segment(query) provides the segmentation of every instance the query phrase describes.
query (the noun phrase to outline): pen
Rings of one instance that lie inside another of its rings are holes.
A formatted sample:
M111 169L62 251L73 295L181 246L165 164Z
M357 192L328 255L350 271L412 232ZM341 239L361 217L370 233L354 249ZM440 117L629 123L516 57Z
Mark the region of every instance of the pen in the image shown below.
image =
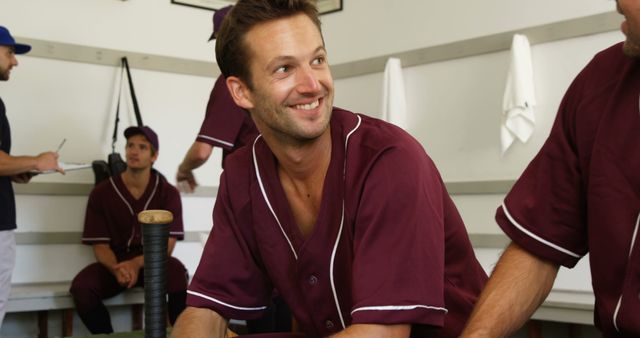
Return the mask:
M61 149L65 143L66 142L66 138L64 138L58 147L56 151L57 154Z

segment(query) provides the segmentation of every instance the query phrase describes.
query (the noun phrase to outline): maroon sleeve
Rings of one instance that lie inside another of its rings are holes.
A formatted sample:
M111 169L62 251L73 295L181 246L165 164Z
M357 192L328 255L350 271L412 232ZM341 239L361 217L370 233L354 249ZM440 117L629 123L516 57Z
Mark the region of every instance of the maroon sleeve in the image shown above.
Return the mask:
M102 202L104 193L104 190L94 188L89 197L85 215L84 232L83 230L82 243L85 244L90 245L102 243L109 243L111 240L111 236L108 230L107 223L106 225L107 220L104 214L104 206Z
M184 229L183 222L182 207L180 195L177 189L167 182L165 181L167 191L165 204L166 203L165 209L169 211L173 214L173 221L170 227L170 236L178 239L179 240L184 240Z
M188 289L187 304L194 307L209 308L226 318L245 319L254 319L260 317L269 301L273 287L265 274L256 264L246 241L238 228L243 225L236 224L234 214L230 206L224 172L223 171L218 195L215 204L213 214L213 228L204 249L198 268Z
M443 190L436 168L421 148L412 142L408 145L389 149L378 158L367 177L358 206L358 214L354 229L353 296L352 322L360 323L396 324L401 323L422 324L441 327L446 313L444 302L444 241Z
M586 204L584 184L580 167L580 161L577 154L576 133L576 113L579 106L584 71L572 84L562 102L550 134L540 151L528 166L506 197L496 214L496 221L505 233L517 244L535 255L567 267L573 267L587 251L587 237L585 220Z
M234 102L228 90L223 76L219 76L215 83L208 102L205 118L203 122L199 133L196 140L202 142L227 149L233 149L237 138L243 124L246 113L239 107Z

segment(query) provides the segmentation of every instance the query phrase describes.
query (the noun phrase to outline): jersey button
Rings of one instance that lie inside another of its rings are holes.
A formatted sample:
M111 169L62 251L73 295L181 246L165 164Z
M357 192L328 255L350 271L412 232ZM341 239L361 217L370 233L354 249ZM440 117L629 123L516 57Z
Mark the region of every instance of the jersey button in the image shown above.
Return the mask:
M325 323L326 328L330 330L334 328L334 324L331 320L327 320Z
M312 275L311 275L308 280L308 283L311 285L316 285L318 282L318 278L316 276Z

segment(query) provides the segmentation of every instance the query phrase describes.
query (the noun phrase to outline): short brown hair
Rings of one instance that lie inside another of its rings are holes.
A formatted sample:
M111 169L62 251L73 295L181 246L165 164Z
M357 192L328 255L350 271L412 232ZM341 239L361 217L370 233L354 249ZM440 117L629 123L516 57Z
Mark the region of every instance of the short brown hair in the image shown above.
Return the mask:
M321 25L314 0L239 0L226 17L223 22L216 41L216 60L224 77L235 76L241 79L251 88L252 86L249 65L250 52L249 47L244 42L245 36L249 30L258 24L299 14L306 14L317 27L321 34Z

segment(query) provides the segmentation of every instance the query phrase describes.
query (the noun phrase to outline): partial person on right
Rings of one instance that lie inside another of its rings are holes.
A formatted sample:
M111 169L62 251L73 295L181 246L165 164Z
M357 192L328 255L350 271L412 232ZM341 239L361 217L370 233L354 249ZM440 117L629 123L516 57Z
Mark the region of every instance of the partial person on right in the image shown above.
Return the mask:
M524 324L549 294L560 266L573 267L588 252L595 300L594 324L607 337L640 337L640 242L638 238L640 219L640 119L639 103L640 83L640 0L618 0L617 9L625 18L621 28L627 40L602 51L578 74L565 95L548 139L511 190L497 211L496 218L499 225L512 241L501 257L461 337L507 337Z

